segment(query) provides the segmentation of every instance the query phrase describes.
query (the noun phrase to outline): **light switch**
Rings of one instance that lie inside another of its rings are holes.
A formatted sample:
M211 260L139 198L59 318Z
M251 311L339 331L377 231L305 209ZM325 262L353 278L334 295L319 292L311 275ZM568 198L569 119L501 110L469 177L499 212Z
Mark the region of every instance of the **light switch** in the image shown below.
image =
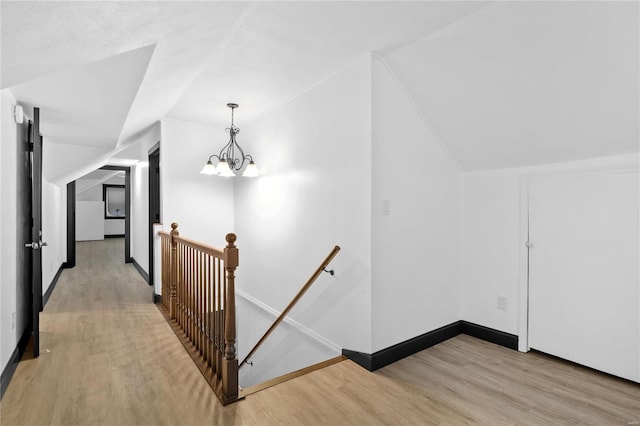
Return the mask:
M389 216L390 214L390 200L386 199L384 199L382 205L383 203L383 215L385 216Z

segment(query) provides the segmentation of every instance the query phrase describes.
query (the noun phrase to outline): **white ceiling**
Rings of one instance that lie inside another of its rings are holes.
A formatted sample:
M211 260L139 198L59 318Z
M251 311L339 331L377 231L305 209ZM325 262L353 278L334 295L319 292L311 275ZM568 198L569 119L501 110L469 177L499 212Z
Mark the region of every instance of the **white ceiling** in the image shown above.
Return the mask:
M639 68L640 36L638 2L498 2L463 20L455 23L431 37L419 40L387 55L387 61L413 98L417 106L464 170L525 166L636 152L640 141L640 72Z
M97 180L110 179L116 177L121 178L125 178L125 172L120 170L109 170L97 169L83 176L81 179L93 180Z
M41 106L45 141L62 146L82 145L119 151L163 117L229 124L228 102L239 102L238 118L245 122L283 103L370 51L385 59L422 114L465 170L543 163L638 150L638 3L582 2L433 2L429 1L291 2L1 2L1 87L11 89L20 102Z

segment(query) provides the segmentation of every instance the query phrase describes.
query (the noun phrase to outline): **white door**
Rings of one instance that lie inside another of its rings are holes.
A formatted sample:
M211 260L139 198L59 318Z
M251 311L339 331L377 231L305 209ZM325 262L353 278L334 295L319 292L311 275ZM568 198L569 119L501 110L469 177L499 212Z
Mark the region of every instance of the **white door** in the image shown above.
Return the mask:
M637 172L610 172L590 175L535 178L529 182L529 239L532 245L529 251L529 347L631 380L640 381L640 323L639 176Z

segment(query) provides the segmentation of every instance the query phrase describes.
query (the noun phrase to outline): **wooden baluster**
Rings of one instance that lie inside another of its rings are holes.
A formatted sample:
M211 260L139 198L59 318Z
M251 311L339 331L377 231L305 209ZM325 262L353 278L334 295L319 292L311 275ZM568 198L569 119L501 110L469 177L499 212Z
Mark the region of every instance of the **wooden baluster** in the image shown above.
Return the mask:
M221 260L217 258L217 296L216 303L217 307L215 319L216 319L216 336L215 340L216 348L216 354L217 376L218 380L220 381L222 377L221 369L223 352L222 333L222 299L224 295L222 285L222 275Z
M185 265L187 270L187 324L187 335L190 341L192 335L191 331L192 325L192 286L191 265L191 261L192 249L188 247L187 252L187 256Z
M198 273L199 277L198 288L198 311L199 315L198 324L198 340L199 352L200 356L203 356L203 337L204 333L203 312L204 311L203 306L204 296L203 298L204 284L203 270L204 264L204 253L200 252L198 258Z
M226 294L224 310L225 317L224 342L225 347L222 368L222 387L223 397L229 400L238 398L238 363L235 346L236 340L235 309L235 270L238 265L238 250L234 243L237 238L235 234L231 233L226 235L227 245L224 250L225 256L226 282Z
M198 352L202 357L202 332L203 328L202 319L202 293L203 289L202 268L202 261L203 253L198 251L198 262L197 266L198 276L198 283L197 287L198 291L198 301L197 305L198 311Z
M186 257L187 251L187 247L183 245L181 248L181 260L180 264L181 270L180 269L181 283L180 288L181 294L180 298L181 308L181 329L186 333L187 321L186 310L187 296Z
M162 293L162 302L167 312L169 312L170 308L170 283L169 285L170 269L169 263L170 257L170 240L164 236L162 239L162 286L163 284Z
M196 265L196 261L197 257L195 249L192 249L191 252L191 298L191 341L197 351L197 305L196 301L197 295L197 282Z
M188 336L192 345L193 343L192 339L193 335L192 331L193 331L193 273L192 267L193 249L189 247L187 265L188 265L189 287L189 309L188 307L189 319L188 325L189 329Z
M203 331L203 357L207 366L209 366L208 349L208 313L207 315L208 307L208 272L209 256L204 254L203 273L203 300L202 304L203 308L203 323L202 327Z
M215 347L214 343L215 335L215 294L216 290L215 285L215 266L216 258L212 256L211 263L211 284L210 307L210 340L209 344L211 348L210 357L212 367L215 372Z
M178 266L177 257L177 241L176 239L179 235L177 222L171 224L172 231L170 232L171 238L171 275L170 290L169 315L171 319L176 319L176 307L177 289L178 271L177 264Z
M209 282L210 286L209 303L209 310L208 314L209 318L209 359L211 368L215 371L215 353L214 346L215 322L214 318L215 312L215 264L216 258L212 256L210 259L209 270Z
M184 308L183 310L184 293L183 286L184 288L183 269L183 260L184 262L183 255L184 247L180 246L178 251L179 261L179 272L178 277L179 275L178 289L177 296L178 294L177 303L178 323L182 330L183 320L183 314Z
M177 296L178 294L177 303L178 323L182 330L183 318L183 314L184 308L183 310L184 293L183 286L184 288L183 269L183 255L184 247L180 246L178 251L179 261L179 271L178 277L179 275L178 289Z
M190 298L191 306L191 342L197 350L196 339L197 312L196 303L196 269L195 265L196 261L196 251L192 247L190 258L191 289L191 300Z

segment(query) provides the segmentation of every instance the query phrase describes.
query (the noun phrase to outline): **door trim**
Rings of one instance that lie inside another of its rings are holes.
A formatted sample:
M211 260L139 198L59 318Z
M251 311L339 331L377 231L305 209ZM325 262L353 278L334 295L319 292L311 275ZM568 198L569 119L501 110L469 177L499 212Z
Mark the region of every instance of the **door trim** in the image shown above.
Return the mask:
M160 214L160 176L158 171L157 183L152 178L153 174L152 167L154 167L153 156L158 156L158 162L157 167L160 167L160 141L148 150L148 159L149 163L148 174L148 238L148 284L154 286L155 282L154 265L154 244L153 225L156 223L161 223L159 218L157 222L154 216L153 218L152 206L156 196ZM157 193L155 190L157 187Z
M75 245L76 241L76 231L75 227L76 217L76 181L73 181L67 184L67 200L66 204L67 210L67 228L66 237L67 241L66 254L66 262L62 263L64 268L71 268L75 267L76 261L76 249Z

